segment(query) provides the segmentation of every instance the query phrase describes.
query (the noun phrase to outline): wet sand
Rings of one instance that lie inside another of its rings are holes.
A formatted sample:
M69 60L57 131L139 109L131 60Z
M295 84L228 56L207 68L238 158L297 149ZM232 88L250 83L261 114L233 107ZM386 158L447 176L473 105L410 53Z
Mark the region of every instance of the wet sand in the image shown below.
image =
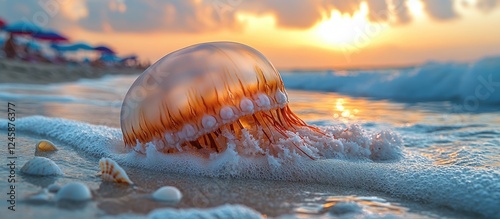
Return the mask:
M17 60L12 60L0 59L0 83L17 83L40 84L63 82L75 81L82 78L98 78L108 74L139 74L143 72L143 69L129 68L125 67L121 68L111 67L96 68L96 67L74 64L61 64L39 63L33 63Z

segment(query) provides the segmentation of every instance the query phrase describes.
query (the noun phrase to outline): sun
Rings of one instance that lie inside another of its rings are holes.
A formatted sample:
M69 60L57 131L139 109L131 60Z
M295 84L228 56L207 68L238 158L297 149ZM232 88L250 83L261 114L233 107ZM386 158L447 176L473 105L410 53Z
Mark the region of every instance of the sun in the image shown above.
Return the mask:
M378 24L374 24L369 21L368 16L368 7L365 1L360 4L360 9L352 15L346 14L342 14L336 10L332 10L330 16L312 28L312 32L314 36L319 42L323 46L331 48L342 49L355 46L358 47L363 46L369 42L385 26Z
M418 18L422 17L424 16L424 12L423 7L424 7L422 2L418 0L408 0L407 4L408 6L408 8L413 17Z

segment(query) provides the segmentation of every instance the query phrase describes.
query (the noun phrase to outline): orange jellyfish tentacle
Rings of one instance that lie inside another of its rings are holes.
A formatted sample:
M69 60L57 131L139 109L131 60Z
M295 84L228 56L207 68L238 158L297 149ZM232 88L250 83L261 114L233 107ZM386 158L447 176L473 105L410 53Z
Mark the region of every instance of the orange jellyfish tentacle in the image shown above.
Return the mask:
M228 42L213 42L195 45L170 53L148 68L133 84L124 99L121 115L121 125L125 146L141 153L150 145L155 145L157 151L163 153L175 153L184 152L204 154L213 153L220 153L226 150L227 144L251 134L255 140L261 137L259 147L266 149L271 155L278 156L280 150L275 146L283 144L287 147L295 148L302 154L314 160L314 155L309 154L294 142L284 143L279 139L291 137L289 132L297 132L303 129L309 129L321 136L325 134L318 128L308 125L290 110L284 85L279 73L263 55L254 49L243 44ZM141 91L141 96L137 97L137 91ZM150 81L151 78L160 80Z
M288 136L285 131L287 130L277 122L273 116L266 114L264 114L269 121L270 123L274 124L274 126L279 133L283 136L285 137L289 137ZM296 148L305 155L309 157L310 159L315 160L315 158L307 153L297 145L293 142L292 143L295 147ZM302 137L301 138L304 140Z

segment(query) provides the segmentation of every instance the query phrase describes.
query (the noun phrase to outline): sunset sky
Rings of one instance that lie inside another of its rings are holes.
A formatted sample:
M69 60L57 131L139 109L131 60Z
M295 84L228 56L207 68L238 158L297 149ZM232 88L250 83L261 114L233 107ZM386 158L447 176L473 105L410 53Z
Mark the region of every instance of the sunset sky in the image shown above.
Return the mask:
M332 0L194 0L161 1L157 0L135 1L129 0L0 0L0 17L10 22L27 20L46 28L59 30L73 41L84 41L94 44L107 44L121 55L136 53L141 59L153 62L172 51L197 43L211 41L237 41L251 46L262 52L277 68L316 68L393 66L410 65L431 61L471 61L485 56L500 55L500 0L374 0L368 1L354 0L350 1Z

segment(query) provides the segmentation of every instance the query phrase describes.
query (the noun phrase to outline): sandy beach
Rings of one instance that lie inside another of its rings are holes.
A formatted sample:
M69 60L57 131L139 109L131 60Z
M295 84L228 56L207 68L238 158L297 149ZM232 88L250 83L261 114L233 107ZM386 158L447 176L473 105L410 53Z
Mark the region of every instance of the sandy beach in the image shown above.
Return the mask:
M33 63L17 60L12 60L0 59L0 73L1 71L0 83L17 83L40 84L63 82L75 81L82 78L98 78L108 74L138 74L142 73L143 69L129 68L124 67L122 68L116 68L112 67L100 68L89 66L74 64L59 64L61 65L46 63Z

